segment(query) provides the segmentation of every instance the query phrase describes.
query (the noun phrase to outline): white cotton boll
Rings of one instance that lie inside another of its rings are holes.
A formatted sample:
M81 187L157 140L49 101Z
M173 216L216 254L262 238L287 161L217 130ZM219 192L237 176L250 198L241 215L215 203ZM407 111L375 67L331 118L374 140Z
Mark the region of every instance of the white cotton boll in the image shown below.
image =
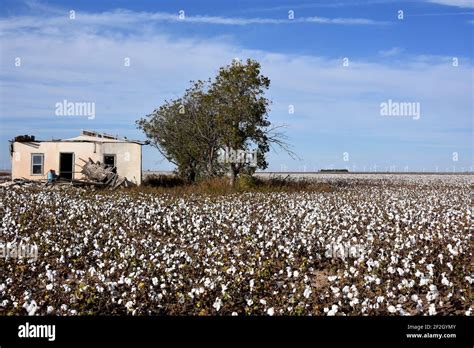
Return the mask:
M395 313L396 312L396 308L392 305L391 304L388 308L388 311L391 313Z
M310 294L311 296L312 290L308 287L306 287L303 294L305 298L309 298Z
M415 302L419 301L418 300L418 295L414 294L411 296L411 300Z
M265 299L261 299L259 302L264 305L268 304L267 303Z
M437 298L438 294L439 293L431 291L426 294L426 298L429 302L435 300Z
M27 311L29 316L33 316L36 312L38 308L36 301L33 300L30 304L26 305L26 307L24 306L26 310Z
M351 307L352 307L359 303L359 302L358 298L354 298L354 299L349 302L351 303L349 303Z
M338 306L336 305L332 305L331 310L330 309L327 313L328 316L334 316L338 311Z
M128 311L132 311L133 309L133 303L132 301L128 301L125 305L125 307L126 307Z
M274 314L274 308L272 307L267 310L267 314L270 316L273 316Z
M438 254L438 257L440 260L441 265L443 262L443 255L442 254Z
M420 286L424 286L424 285L428 284L429 280L428 278L421 278L419 284Z
M429 315L435 315L437 314L435 306L436 305L432 303L431 305L430 303L429 310Z
M153 277L152 279L152 283L154 287L155 286L158 285L159 281L157 277Z
M53 284L48 284L46 287L47 290L52 290L53 288Z
M213 305L213 308L215 308L217 312L219 311L222 306L222 301L218 296L215 301Z
M221 285L221 292L223 295L226 291L228 287L226 286L228 285L222 284Z

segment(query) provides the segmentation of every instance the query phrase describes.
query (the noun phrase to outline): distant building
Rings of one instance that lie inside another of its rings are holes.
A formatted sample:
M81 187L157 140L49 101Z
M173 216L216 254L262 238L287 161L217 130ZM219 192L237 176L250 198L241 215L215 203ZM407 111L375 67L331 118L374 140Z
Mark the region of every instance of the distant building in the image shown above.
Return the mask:
M348 173L349 171L349 170L345 168L343 169L321 169L320 172L323 173Z
M35 140L35 136L19 136L11 141L10 148L12 159L12 179L23 178L34 180L46 179L48 171L53 169L60 178L69 179L85 179L80 168L90 157L93 161L99 161L109 166L116 167L117 174L138 185L142 183L142 146L144 142L130 140L92 131L83 130L79 136L70 139L56 140Z

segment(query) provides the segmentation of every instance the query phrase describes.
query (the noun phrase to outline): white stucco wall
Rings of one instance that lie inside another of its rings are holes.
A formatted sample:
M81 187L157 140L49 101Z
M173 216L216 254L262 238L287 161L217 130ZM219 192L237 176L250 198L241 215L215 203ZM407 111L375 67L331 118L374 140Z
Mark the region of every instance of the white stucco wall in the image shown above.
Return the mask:
M80 159L88 160L90 158L95 161L103 162L103 155L115 155L116 159L116 165L118 174L139 185L142 181L141 173L142 165L142 160L141 145L136 143L118 142L73 142L63 141L53 142L46 141L33 143L21 142L15 142L13 145L12 168L12 179L19 178L26 178L32 180L46 179L47 172L53 168L59 175L59 161L60 153L73 153L75 165L73 179L83 179L83 175L80 173L83 162ZM33 175L31 167L31 154L44 154L44 166L42 175Z

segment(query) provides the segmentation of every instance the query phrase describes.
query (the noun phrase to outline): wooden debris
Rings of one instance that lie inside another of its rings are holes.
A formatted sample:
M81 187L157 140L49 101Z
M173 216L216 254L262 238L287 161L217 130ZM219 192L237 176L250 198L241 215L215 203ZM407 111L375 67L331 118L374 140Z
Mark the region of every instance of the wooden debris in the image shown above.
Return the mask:
M89 157L88 161L81 159L80 160L84 162L81 172L87 179L96 184L108 187L111 189L115 189L119 187L128 187L134 185L133 183L129 181L126 177L119 176L116 172L116 167L107 166L99 161L95 162Z
M23 187L40 186L45 184L45 181L41 180L31 180L24 178L18 178L11 181L7 181L0 184L0 187Z
M11 181L1 182L0 180L0 187L6 187L10 188L21 187L60 187L65 186L82 187L86 186L101 187L106 187L112 189L116 189L120 187L130 187L136 185L125 177L118 175L115 167L111 167L99 162L94 162L90 157L87 161L81 159L84 163L81 172L86 178L82 180L70 180L62 178L59 178L52 183L48 182L46 179L36 180L31 180L24 178L18 178Z

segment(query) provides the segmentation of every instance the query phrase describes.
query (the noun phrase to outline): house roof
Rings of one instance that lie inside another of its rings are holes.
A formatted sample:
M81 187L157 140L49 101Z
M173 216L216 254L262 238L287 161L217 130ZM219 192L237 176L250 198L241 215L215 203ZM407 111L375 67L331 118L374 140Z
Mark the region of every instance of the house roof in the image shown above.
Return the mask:
M125 139L116 139L100 137L83 135L81 135L76 137L61 140L61 141L74 142L91 142L112 143L141 143L143 142Z
M88 130L82 130L80 135L76 137L68 139L62 141L85 142L89 142L112 143L137 143L142 145L146 144L144 142L133 140L124 139L120 139L118 136L114 136L109 134Z
M148 142L139 141L137 140L121 139L116 136L108 135L108 134L91 131L82 130L81 135L71 138L66 139L46 140L30 140L18 140L21 142L84 142L107 143L134 143L142 145L148 144Z

